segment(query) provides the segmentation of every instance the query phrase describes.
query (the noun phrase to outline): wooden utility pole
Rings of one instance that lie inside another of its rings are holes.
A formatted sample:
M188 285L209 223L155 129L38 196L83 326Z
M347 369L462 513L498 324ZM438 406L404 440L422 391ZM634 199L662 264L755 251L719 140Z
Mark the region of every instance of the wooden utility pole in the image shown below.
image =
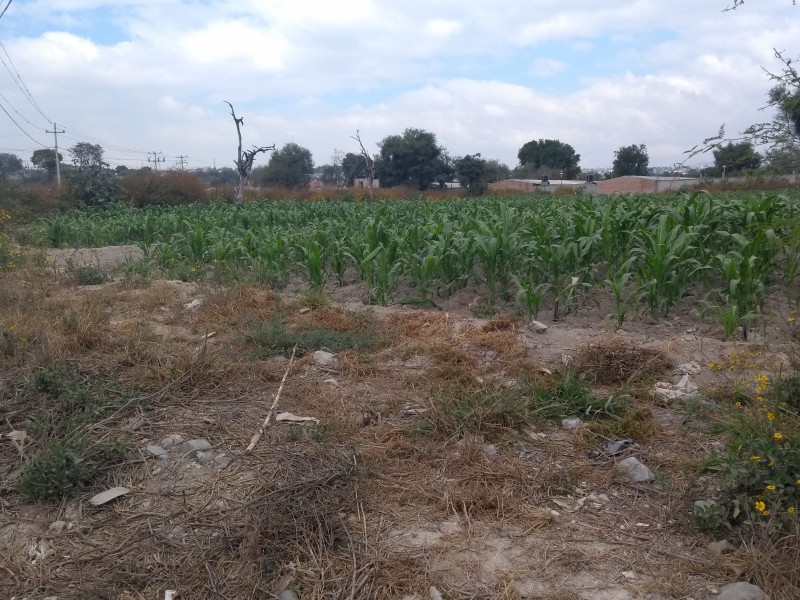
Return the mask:
M53 133L55 140L55 157L57 180L57 184L60 188L61 183L60 176L60 166L57 137L58 133L65 133L65 130L58 130L54 121L53 123L54 131L46 130L46 133Z

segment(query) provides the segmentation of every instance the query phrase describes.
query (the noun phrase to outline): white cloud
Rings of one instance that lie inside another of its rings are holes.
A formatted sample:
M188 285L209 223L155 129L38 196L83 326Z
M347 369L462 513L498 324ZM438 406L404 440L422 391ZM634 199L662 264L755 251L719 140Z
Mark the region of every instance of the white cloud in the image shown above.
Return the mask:
M199 0L43 0L12 4L2 23L9 29L2 40L40 105L51 119L126 148L190 155L194 161L229 165L236 137L224 100L230 100L245 119L245 145L296 142L313 150L317 162L327 161L334 148L350 149L356 128L372 144L411 125L432 130L454 155L477 152L514 164L519 146L532 138L549 137L572 143L587 166L609 164L617 147L635 142L649 145L652 163L668 164L682 159L681 151L715 132L724 121L732 133L766 116L758 112L770 84L760 66L778 68L772 48L798 50L800 7L793 9L789 0L764 0L758 7L722 14L724 0L704 2L641 0L599 0L578 10L553 0L536 3L508 0L500 10L477 0L430 2L409 0L401 5L385 0L322 1ZM42 123L5 73L0 83L11 103L37 124ZM29 128L43 144L52 139ZM598 72L597 60L605 61L608 69ZM106 32L106 18L116 33ZM567 80L564 90L552 86Z

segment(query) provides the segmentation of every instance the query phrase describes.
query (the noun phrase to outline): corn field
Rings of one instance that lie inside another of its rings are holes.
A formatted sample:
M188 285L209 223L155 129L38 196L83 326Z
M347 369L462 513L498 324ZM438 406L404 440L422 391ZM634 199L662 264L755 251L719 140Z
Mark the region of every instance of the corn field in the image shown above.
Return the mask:
M220 204L135 209L123 206L100 212L75 211L36 222L29 231L32 240L46 247L93 247L136 243L145 255L141 263L127 265L132 270L156 270L170 278L255 280L280 289L293 278L302 277L313 288L351 283L354 278L364 283L369 302L381 305L409 299L397 297L399 286L413 290L413 300L429 304L470 284L485 285L490 302L515 302L534 317L545 302L556 319L574 309L591 289L603 288L613 294L616 320L620 327L629 311L647 310L655 318L665 318L690 290L705 298L722 323L745 328L763 312L767 286L781 284L792 302L796 302L794 288L800 265L797 218L800 193L778 195L697 193L672 196L583 197L567 198L532 196L427 202L419 199L370 203L324 202L260 202L242 205Z

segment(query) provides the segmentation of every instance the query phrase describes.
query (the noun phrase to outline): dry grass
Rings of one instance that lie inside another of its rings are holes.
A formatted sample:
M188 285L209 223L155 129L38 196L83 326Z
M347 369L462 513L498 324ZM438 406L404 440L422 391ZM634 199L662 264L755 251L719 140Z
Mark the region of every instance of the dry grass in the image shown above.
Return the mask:
M668 358L661 352L655 350L633 346L622 338L616 336L607 340L587 345L581 349L575 359L575 367L580 371L594 373L596 383L603 385L625 385L636 379L648 379L666 373L672 366Z

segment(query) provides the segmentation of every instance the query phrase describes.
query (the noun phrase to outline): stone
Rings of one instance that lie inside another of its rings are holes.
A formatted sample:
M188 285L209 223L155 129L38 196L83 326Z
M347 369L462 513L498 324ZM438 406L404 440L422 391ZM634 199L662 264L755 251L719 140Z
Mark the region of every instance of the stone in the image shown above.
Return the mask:
M195 457L198 452L209 450L213 447L208 440L200 438L202 439L195 439L182 443L178 451L183 455L185 455L191 458Z
M171 434L161 439L160 446L166 450L170 450L174 445L179 444L185 440L180 434Z
M314 352L313 357L314 363L318 366L324 369L335 369L339 367L339 362L333 353L321 350L319 350Z
M722 540L714 542L708 544L707 548L714 553L720 555L733 551L736 548L727 540Z
M641 483L650 482L655 480L655 475L652 470L642 463L635 457L629 457L619 462L615 467L615 472L620 476L632 483Z
M301 315L309 313L312 309L308 307L303 307L298 311Z
M197 308L202 304L202 300L200 299L195 299L190 302L184 305L187 310L193 310Z
M768 596L757 586L746 582L734 582L721 587L717 600L769 600Z
M540 334L544 333L548 330L548 326L541 322L537 320L533 320L528 324L528 328L535 332Z
M680 364L676 369L677 372L682 375L695 375L700 373L701 369L699 365L696 362L692 361L691 362Z
M292 590L287 589L280 592L277 596L278 600L299 600L297 593Z
M107 490L96 495L89 499L89 503L94 506L100 506L117 498L127 494L131 491L129 488L118 486Z
M49 525L47 533L53 535L57 535L63 532L67 528L68 524L66 521L58 520Z
M211 462L214 456L213 450L202 450L196 452L194 457L197 462L203 465L205 465Z
M566 418L562 420L562 428L567 430L571 430L579 428L584 423L578 418Z
M220 470L222 470L229 466L233 460L233 457L229 456L225 454L220 454L214 458L214 462L216 467Z
M165 460L168 458L168 454L166 450L162 447L157 445L148 445L145 450L151 455L160 460Z

